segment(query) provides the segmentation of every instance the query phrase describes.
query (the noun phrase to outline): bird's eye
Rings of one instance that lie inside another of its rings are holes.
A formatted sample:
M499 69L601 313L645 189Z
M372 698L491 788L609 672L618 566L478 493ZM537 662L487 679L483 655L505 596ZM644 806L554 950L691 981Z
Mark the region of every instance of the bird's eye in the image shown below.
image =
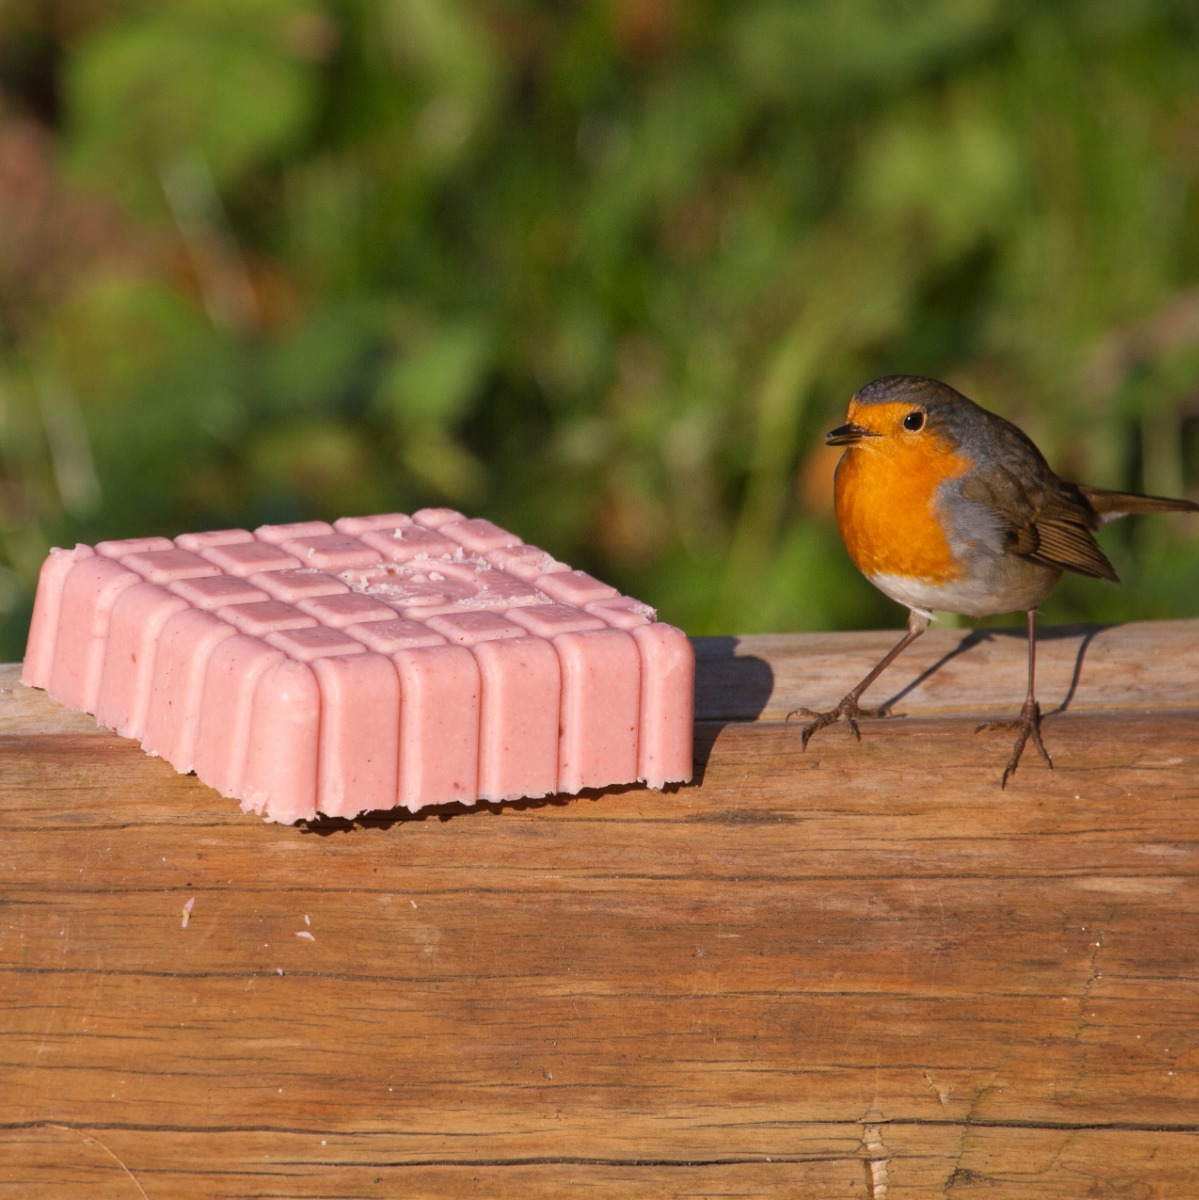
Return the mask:
M902 423L904 428L910 431L917 431L921 429L925 420L925 414L919 410L913 410L904 417Z

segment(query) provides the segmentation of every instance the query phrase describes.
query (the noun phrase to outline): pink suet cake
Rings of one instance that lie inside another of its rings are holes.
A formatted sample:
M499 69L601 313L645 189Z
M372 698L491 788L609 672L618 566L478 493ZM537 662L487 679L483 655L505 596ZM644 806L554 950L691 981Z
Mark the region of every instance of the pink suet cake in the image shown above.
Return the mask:
M51 552L41 569L22 680L119 733L271 821L287 822L402 807L509 800L641 782L655 788L692 778L694 651L681 630L656 620L653 610L489 522L443 508L363 517L104 542Z

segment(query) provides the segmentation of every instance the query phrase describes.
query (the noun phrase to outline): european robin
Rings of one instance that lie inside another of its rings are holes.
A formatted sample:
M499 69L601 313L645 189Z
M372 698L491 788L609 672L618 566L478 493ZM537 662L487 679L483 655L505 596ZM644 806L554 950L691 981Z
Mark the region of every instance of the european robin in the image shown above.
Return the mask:
M1062 481L1022 430L937 380L913 376L888 376L869 383L850 400L846 422L826 434L827 445L846 447L835 474L835 511L842 538L854 563L881 592L910 609L906 634L835 708L821 713L804 707L791 712L812 717L802 730L802 746L822 727L843 719L859 741L858 718L885 714L858 707L863 692L929 625L934 610L979 617L1023 610L1027 615L1028 675L1025 701L1016 721L986 723L978 728L1015 728L1017 739L1000 781L1005 787L1030 737L1048 767L1053 767L1040 735L1040 710L1035 697L1036 612L1065 571L1118 582L1117 574L1093 533L1107 521L1126 514L1161 511L1199 511L1192 501L1118 492Z

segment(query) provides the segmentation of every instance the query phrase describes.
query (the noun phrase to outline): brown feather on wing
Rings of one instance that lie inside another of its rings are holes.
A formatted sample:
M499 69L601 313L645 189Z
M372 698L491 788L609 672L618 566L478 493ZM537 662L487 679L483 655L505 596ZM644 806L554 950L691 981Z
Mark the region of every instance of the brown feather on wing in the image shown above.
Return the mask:
M1074 485L1062 484L1045 502L1025 529L1029 545L1026 550L1017 544L1017 552L1034 561L1092 577L1118 582L1118 575L1091 532L1100 524L1098 516L1085 496Z
M1069 570L1091 577L1119 582L1119 578L1113 566L1096 541L1090 530L1072 520L1050 515L1041 515L1033 526L1037 542L1036 548L1023 554L1027 558L1047 565Z

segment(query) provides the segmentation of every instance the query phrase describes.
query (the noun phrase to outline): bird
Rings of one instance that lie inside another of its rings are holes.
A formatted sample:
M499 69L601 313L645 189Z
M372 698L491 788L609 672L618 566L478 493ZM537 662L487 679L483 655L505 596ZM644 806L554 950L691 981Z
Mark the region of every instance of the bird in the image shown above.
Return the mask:
M1023 430L938 380L912 374L876 378L851 397L845 422L826 434L826 445L845 448L834 475L835 516L850 559L874 586L910 611L906 633L832 710L794 709L786 717L810 717L801 732L802 749L818 730L842 720L860 742L859 718L886 716L886 707L865 710L858 704L864 692L929 626L935 610L980 618L1023 611L1027 622L1027 691L1016 720L987 722L976 729L1015 729L1015 745L999 782L1005 789L1030 739L1049 769L1054 765L1041 737L1041 711L1035 696L1036 614L1065 571L1118 583L1118 574L1093 535L1105 522L1130 513L1199 511L1192 501L1116 491L1063 481Z

